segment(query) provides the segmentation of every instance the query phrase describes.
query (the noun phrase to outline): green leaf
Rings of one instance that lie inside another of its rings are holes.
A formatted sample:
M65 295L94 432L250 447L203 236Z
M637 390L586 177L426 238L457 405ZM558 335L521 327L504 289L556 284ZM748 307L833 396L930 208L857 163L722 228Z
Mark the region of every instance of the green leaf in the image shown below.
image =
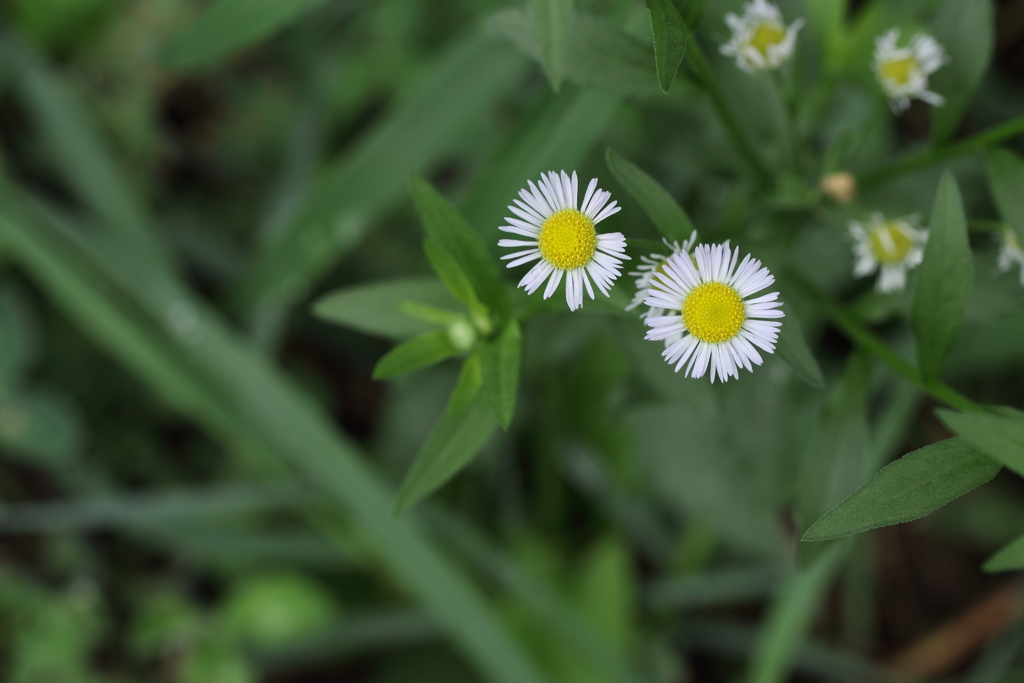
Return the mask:
M81 420L73 405L62 397L37 390L10 396L0 399L0 443L7 453L23 461L47 468L56 468L68 465L80 454L83 438Z
M637 166L609 148L606 151L606 162L609 169L620 183L638 203L661 234L668 240L682 242L689 238L695 229L692 222L686 213L670 194L653 178Z
M526 69L526 61L498 41L482 37L475 30L446 49L439 58L424 66L421 76L399 91L393 110L351 146L351 151L330 161L309 189L307 201L271 240L266 241L243 275L237 295L240 305L250 314L265 308L282 311L307 294L311 284L356 245L370 227L381 224L376 219L406 197L409 171L425 173L467 145L467 131L478 130L481 120L519 84Z
M924 251L923 261L918 269L912 308L912 322L917 342L918 362L923 379L928 382L939 375L946 357L957 335L973 284L973 263L967 235L967 225L959 189L951 173L947 171L940 181L932 212L929 239Z
M984 571L993 573L997 572L1014 571L1024 569L1024 534L1005 545L986 560L982 567Z
M486 309L480 302L466 273L449 251L442 247L435 240L429 239L423 242L424 251L432 268L453 295L473 311L486 313Z
M1024 184L1024 160L1012 152L1002 149L995 149L989 153L986 167L990 191L1001 218L1015 230L1019 240L1024 244L1024 193L1020 192Z
M466 358L463 364L455 387L449 400L446 413L448 417L454 417L465 410L478 394L483 382L480 353L474 353Z
M368 283L333 291L317 299L312 306L312 313L323 320L371 334L393 339L405 339L434 327L401 311L401 305L406 302L414 302L442 308L458 306L442 283L433 278L408 278Z
M913 520L925 516L954 499L991 480L1002 466L960 438L951 438L930 445L907 454L880 470L855 492L815 522L802 537L803 541L821 541L859 533L871 529Z
M797 523L803 529L857 488L867 476L868 440L867 411L867 381L869 367L866 355L857 352L851 356L841 378L832 391L818 421L814 425L798 470L795 509Z
M191 70L208 66L245 48L265 38L319 6L326 4L327 0L291 0L284 2L277 0L214 0L202 14L174 37L166 49L165 57L170 66L182 70Z
M833 545L813 560L810 565L790 576L770 606L756 642L747 679L748 683L779 683L787 679L796 655L814 621L832 579L849 550L848 544L839 543Z
M597 139L605 133L608 123L619 109L619 100L614 96L594 90L573 90L554 96L549 94L505 137L485 164L463 204L465 214L489 243L496 243L501 236L508 236L498 230L508 212L507 207L528 178L536 178L538 173L547 170L576 168Z
M491 309L503 314L508 312L507 294L495 259L484 245L479 237L449 201L442 196L426 181L413 175L409 181L410 192L423 225L429 237L440 247L449 253L468 278L478 298Z
M805 340L800 322L796 317L791 307L784 307L786 316L780 329L777 351L780 358L787 363L796 374L809 385L817 389L823 389L826 385L820 368Z
M0 290L0 397L12 387L37 356L37 332L35 322L28 307L16 290L8 286Z
M949 429L976 448L980 450L999 463L1009 468L1024 477L1024 422L1003 416L977 412L965 413L940 408L936 413Z
M530 6L532 10L542 66L554 91L558 93L563 78L571 37L571 24L573 16L573 0L531 0Z
M413 463L402 483L395 501L394 512L398 516L443 485L466 466L489 439L498 427L493 412L483 397L478 395L465 409L453 416L446 413L437 424Z
M945 97L944 107L929 107L932 117L934 138L937 143L943 141L956 131L962 117L989 64L994 48L994 7L991 0L940 0L932 26L933 35L944 47L949 58L947 62L930 77L929 88Z
M564 72L565 78L579 85L634 96L663 97L663 93L651 77L653 57L650 47L617 27L589 14L576 11L572 21L573 38L569 45ZM511 40L521 52L536 61L541 61L541 53L534 23L526 11L518 8L509 8L493 14L487 23L493 30Z
M662 91L668 92L684 56L687 36L683 20L678 10L671 0L647 0L646 5L650 12L658 80Z
M515 320L511 320L506 325L498 337L485 347L482 357L482 366L484 383L488 399L503 428L507 430L511 423L515 407L522 350L522 336L519 325Z
M376 365L373 372L373 379L385 380L434 365L444 360L458 355L459 351L454 345L446 331L434 330L423 334L400 344L387 353Z

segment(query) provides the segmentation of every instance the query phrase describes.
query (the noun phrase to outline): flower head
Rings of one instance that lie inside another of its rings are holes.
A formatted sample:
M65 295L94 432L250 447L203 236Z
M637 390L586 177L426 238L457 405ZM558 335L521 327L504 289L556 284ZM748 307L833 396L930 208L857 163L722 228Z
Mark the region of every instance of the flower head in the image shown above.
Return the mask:
M542 298L547 299L554 293L564 273L566 277L566 299L571 311L582 307L584 286L591 299L595 297L590 278L605 296L618 276L622 259L629 259L625 254L625 237L620 233L597 234L595 225L620 210L614 201L608 203L610 193L597 188L597 178L590 180L581 205L577 209L578 181L575 171L570 178L563 170L560 175L552 171L541 176L538 186L528 180L529 190L523 189L508 209L519 218L505 217L508 225L500 226L499 230L524 236L527 240L503 239L497 244L501 247L526 247L522 250L500 257L513 260L506 266L510 268L540 259L521 280L518 285L531 294L548 281Z
M880 271L875 288L881 292L891 292L901 290L906 286L906 273L921 263L929 231L917 228L913 225L918 220L916 215L895 219L886 219L881 213L873 213L867 222L849 221L848 229L855 241L853 248L856 259L853 272L856 277L864 277Z
M636 292L633 299L625 310L632 310L643 303L649 293L649 289L656 273L664 271L665 265L671 255L686 253L693 260L692 251L697 238L697 233L695 229L681 245L676 241L670 242L664 237L663 241L670 250L669 255L653 253L648 256L640 256L642 264L636 270L628 274L635 277ZM641 318L664 315L665 309L658 307L648 307L646 311L641 314ZM665 339L666 347L678 340L682 335L681 331L678 335L674 335Z
M749 297L774 283L774 276L749 254L740 263L738 247L730 252L728 245L702 245L695 249L692 260L686 253L673 254L668 258L663 271L655 274L645 304L674 312L667 315L647 317L646 323L650 328L645 339L660 340L678 336L678 340L667 347L662 355L678 371L686 364L686 377L702 378L709 366L712 384L718 378L726 382L730 376L738 378L739 366L752 372L752 364L761 365L762 358L754 346L773 354L781 323L767 319L783 317L777 291L750 300Z
M1000 247L998 258L998 267L1003 273L1011 269L1014 263L1020 265L1020 277L1021 285L1024 286L1024 249L1015 231L1010 228L1004 228L999 235Z
M755 0L745 4L743 16L738 16L730 12L725 15L725 20L733 34L728 42L720 46L720 52L724 55L734 57L739 68L749 73L777 68L793 56L797 34L805 21L800 17L787 27L777 6L765 0Z
M873 67L876 76L894 111L898 113L907 109L913 97L936 106L944 106L944 97L928 89L928 77L948 61L944 47L928 34L918 33L913 36L908 46L901 48L897 46L901 30L895 28L876 38Z

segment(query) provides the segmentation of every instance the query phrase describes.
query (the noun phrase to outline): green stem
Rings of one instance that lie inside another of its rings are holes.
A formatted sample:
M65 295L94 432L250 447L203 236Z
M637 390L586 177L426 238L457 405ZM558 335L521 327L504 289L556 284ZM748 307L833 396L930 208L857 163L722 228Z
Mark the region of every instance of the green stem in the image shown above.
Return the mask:
M691 40L687 47L686 54L697 77L709 96L720 118L733 140L735 147L757 177L759 184L766 187L771 185L772 173L757 154L744 133L717 84L710 66L696 40Z
M1024 115L986 130L956 143L923 151L906 157L890 165L864 175L858 178L858 185L862 190L866 190L894 177L912 171L929 166L947 159L977 151L1024 133Z
M916 368L889 348L869 330L863 324L859 319L826 296L797 272L789 272L789 279L810 298L840 329L848 338L864 350L874 355L903 377L926 393L954 408L965 411L981 411L984 409L939 380L927 381L923 380Z

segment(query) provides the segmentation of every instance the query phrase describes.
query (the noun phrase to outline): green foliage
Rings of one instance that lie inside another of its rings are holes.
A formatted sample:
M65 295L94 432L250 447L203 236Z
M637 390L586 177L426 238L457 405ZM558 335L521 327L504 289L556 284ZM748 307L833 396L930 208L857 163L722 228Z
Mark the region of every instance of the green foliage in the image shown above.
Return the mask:
M934 90L945 97L945 106L932 109L935 140L943 141L955 131L989 65L995 43L994 8L990 0L943 0L938 3L932 26L935 38L943 45L949 58L947 63L934 74Z
M683 242L688 239L695 228L686 213L673 198L659 183L637 166L609 148L606 152L606 162L609 169L620 183L638 203L664 238L673 241Z
M522 335L519 325L515 320L511 320L501 331L497 338L486 347L481 355L484 385L489 402L503 428L507 430L511 423L515 408L522 352Z
M572 19L572 40L568 45L564 69L565 78L577 84L621 94L648 96L660 95L661 91L651 79L653 58L650 48L629 34L601 19L577 10ZM536 61L541 61L540 41L536 33L536 29L528 13L522 9L508 8L495 13L488 22L494 31L508 38L527 56Z
M959 413L948 410L940 410L936 413L950 429L964 440L993 459L1000 465L1005 466L1024 477L1024 419L979 413Z
M274 647L310 633L320 631L337 616L332 596L319 585L300 573L280 572L263 573L244 578L235 585L223 604L222 625L226 632L246 643L259 648Z
M374 368L373 375L374 379L382 380L389 379L430 366L457 355L461 349L457 347L450 334L444 331L430 331L398 345L381 359Z
M913 300L912 321L917 342L918 362L923 378L927 381L938 376L959 329L969 299L973 281L973 262L967 236L967 224L960 192L951 174L947 172L941 179L932 210L928 242L924 251L924 259L918 271Z
M780 358L786 362L800 378L814 388L821 389L825 387L825 382L820 368L805 340L800 322L791 308L784 307L786 315L784 323L780 331L777 352Z
M572 37L573 0L531 0L530 7L534 18L537 41L542 65L553 90L557 93L561 86Z
M909 453L882 469L857 490L813 524L804 534L803 541L818 541L836 538L883 526L909 521L926 515L950 501L991 480L1001 468L999 464L961 439L954 438L942 441Z
M437 424L413 462L397 494L394 506L395 514L401 514L444 484L467 465L493 434L497 426L493 412L484 397L478 396L458 413L449 409ZM464 401L459 396L459 404Z
M686 43L686 29L679 11L671 0L647 0L647 7L650 13L652 30L654 40L655 58L659 85L664 92L668 92L675 77L685 51Z
M173 68L184 70L193 70L208 66L258 42L309 12L325 4L327 0L300 0L284 3L273 0L215 0L190 24L185 27L166 48L166 59Z
M1024 160L1008 150L996 149L989 153L986 167L989 189L1001 217L1015 230L1019 240L1024 241L1024 198L1019 189L1024 181Z
M402 278L353 286L333 291L316 300L311 309L313 314L325 321L344 326L366 333L393 339L402 339L427 331L431 327L420 318L402 310L405 304L427 305L444 309L455 307L457 303L442 283L433 278Z

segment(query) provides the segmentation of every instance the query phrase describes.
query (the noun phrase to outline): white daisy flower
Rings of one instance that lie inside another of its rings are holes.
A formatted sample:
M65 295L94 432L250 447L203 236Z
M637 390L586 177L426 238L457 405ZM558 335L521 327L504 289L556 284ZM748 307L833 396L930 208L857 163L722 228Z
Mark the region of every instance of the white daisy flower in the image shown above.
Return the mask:
M921 263L928 237L928 230L915 228L917 216L913 215L898 219L887 220L881 213L872 213L870 220L865 222L849 221L848 229L855 242L853 249L856 259L853 271L854 277L864 277L880 271L875 288L881 292L891 292L905 289L907 272Z
M895 28L876 38L873 67L877 78L895 113L907 110L913 97L936 106L944 106L944 97L928 89L928 77L948 61L944 47L928 34L920 33L914 35L908 46L900 48L897 44L901 29Z
M648 295L650 286L656 272L664 272L664 265L671 255L685 253L693 260L692 251L697 239L697 232L695 229L682 245L675 241L670 242L665 238L661 238L670 251L669 255L653 253L648 256L640 256L641 264L636 271L628 273L636 278L635 283L637 290L632 301L625 310L632 310L644 302ZM646 311L639 316L643 319L654 316L662 316L666 313L666 309L658 307L648 307ZM682 337L682 332L665 339L665 346L667 347Z
M581 205L577 210L578 182L576 172L570 177L563 171L559 174L552 171L542 175L537 187L529 180L529 190L523 189L508 209L519 218L505 217L508 225L500 226L500 230L530 238L526 240L503 239L497 244L501 247L522 247L526 249L502 256L503 260L514 259L506 266L510 268L540 259L518 284L530 295L547 280L543 298L547 299L554 293L564 273L566 277L566 299L571 311L582 307L584 286L591 299L595 298L590 278L606 297L619 274L621 260L630 258L624 253L626 242L622 233L597 234L595 225L620 210L614 201L608 203L610 193L597 188L597 178L590 180Z
M1004 228L1001 233L1000 238L1000 249L998 257L998 267L1000 271L1005 272L1011 269L1015 263L1020 266L1020 277L1021 285L1024 286L1024 251L1018 238L1016 233L1011 228Z
M732 36L728 42L720 46L720 52L724 55L734 57L739 68L748 73L777 68L793 56L797 34L804 23L804 18L797 18L787 29L777 6L765 0L755 0L744 5L744 13L742 17L730 12L725 15L725 20L732 31Z
M686 364L686 377L701 378L709 367L712 384L718 378L727 382L730 375L737 378L739 366L752 371L751 363L761 365L762 358L754 346L773 354L781 323L765 319L784 317L777 291L754 299L747 298L774 283L774 276L749 254L737 265L739 250L730 251L729 246L701 244L694 250L693 259L682 253L670 256L662 271L655 274L646 301L647 305L681 312L669 315L646 318L646 324L651 328L644 337L649 340L660 340L683 333L682 337L666 348L662 355L678 371Z

